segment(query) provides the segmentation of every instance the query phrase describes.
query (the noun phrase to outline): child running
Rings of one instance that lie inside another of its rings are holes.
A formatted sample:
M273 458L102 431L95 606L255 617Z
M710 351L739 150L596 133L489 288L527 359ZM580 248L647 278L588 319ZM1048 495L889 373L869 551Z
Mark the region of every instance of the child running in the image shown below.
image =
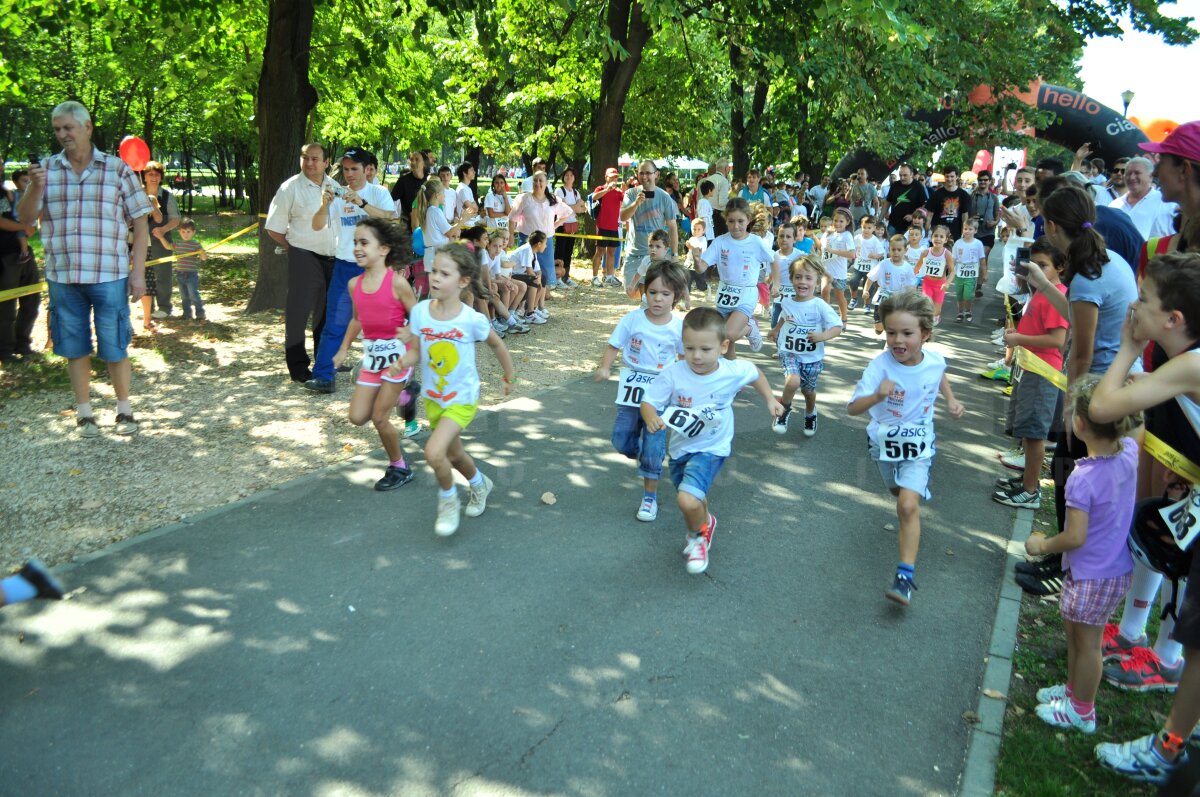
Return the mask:
M656 230L650 234L647 244L647 255L637 267L636 272L628 278L626 286L628 297L635 299L644 299L643 294L644 283L649 269L653 264L665 262L671 259L670 240L668 233L664 230Z
M1089 418L1089 405L1100 377L1088 374L1073 384L1069 420L1071 432L1087 446L1087 457L1078 460L1066 483L1067 516L1063 532L1049 539L1041 532L1032 532L1024 547L1030 556L1063 553L1062 565L1066 572L1059 604L1067 636L1067 683L1039 689L1036 715L1049 725L1094 733L1097 725L1094 704L1101 678L1103 634L1107 621L1130 587L1133 562L1127 544L1135 503L1138 446L1127 434L1140 423L1140 418L1128 417L1101 423Z
M876 221L872 216L863 216L860 223L861 232L855 236L856 256L848 283L851 295L848 310L855 310L860 299L859 286L864 283L873 267L886 257L887 245L885 241L875 235ZM865 308L869 306L869 295L865 291L861 296Z
M820 256L808 255L791 263L789 275L793 295L781 299L782 316L770 333L770 339L776 340L783 329L783 337L776 349L786 377L781 399L785 411L776 420L772 428L777 434L786 434L794 393L800 388L805 402L804 436L815 436L817 424L815 405L817 380L823 369L824 342L840 335L845 326L832 306L817 296L816 292L824 277L824 268Z
M955 256L945 248L951 232L946 225L937 225L933 231L930 247L922 252L914 269L914 273L920 278L920 285L923 293L930 298L934 306L934 326L940 325L940 317L945 296L948 273L954 269Z
M778 295L773 305L771 321L773 327L777 325L782 311L781 300L785 298L795 298L795 293L790 277L792 264L806 254L796 247L797 227L793 222L785 222L778 229L776 240L778 245L777 256L780 263L781 273L788 275L787 279L782 279Z
M683 343L685 358L664 368L645 393L640 410L643 421L651 435L670 427L670 474L677 491L677 502L687 527L687 542L684 549L689 573L698 574L706 571L717 520L709 510L708 493L725 460L730 454L734 428L733 399L744 386L751 385L762 396L772 417L779 418L784 409L774 397L765 376L751 363L722 358L732 343L727 337L728 322L713 308L700 307L688 312L683 321Z
M353 305L353 316L348 325L340 347L331 360L335 368L341 367L353 342L362 334L363 356L348 410L348 420L357 427L372 421L388 456L389 466L373 488L378 491L394 490L411 481L414 476L404 457L398 432L389 418L413 372L411 368L395 372L390 367L403 357L405 347L397 338L397 329L405 325L408 314L416 303L416 297L408 281L395 270L412 261L411 251L406 254L406 239L392 223L378 218L366 218L355 227L353 255L365 273L350 279L348 286Z
M658 515L657 488L666 451L666 431L651 433L642 419L640 408L644 395L663 369L679 360L683 355L682 320L672 314L673 307L687 291L687 276L683 267L671 260L652 265L646 275L645 305L625 315L614 330L605 349L602 360L594 375L597 382L609 379L614 361L619 353L623 361L615 402L617 406L611 442L618 452L639 463L639 475L644 479L644 494L636 516L639 521L654 521Z
M833 233L827 237L824 244L826 277L822 297L827 302L833 303L830 299L831 290L838 307L843 326L847 322L848 307L846 297L849 259L856 256L853 238L850 228L852 221L852 216L846 208L839 207L832 212Z
M461 292L469 286L476 295L487 295L481 281L481 266L478 257L463 245L447 245L436 251L430 276L430 298L413 306L409 326L400 328L399 336L410 348L388 371L395 378L405 369L421 363L426 413L432 432L425 448L425 459L434 472L440 488L435 534L448 537L458 530L462 509L453 478L455 469L468 480L470 492L465 514L472 518L483 514L493 482L479 471L464 448L460 437L476 415L481 385L476 367L475 342L486 342L503 369L503 395L508 395L515 377L509 352L484 315L461 302Z
M933 331L933 303L922 293L909 289L887 296L880 309L880 318L887 332L887 348L871 361L857 385L847 410L852 417L869 412L868 450L891 494L896 496L899 525L899 561L892 586L884 596L903 606L909 605L915 588L914 575L920 539L920 501L930 499L929 476L935 449L933 410L939 391L946 399L951 418L961 418L965 409L954 396L946 375L946 361L939 353L922 350Z
M710 266L717 266L720 278L715 310L726 320L726 332L722 339L727 344L720 347L724 356L729 359L735 358L734 343L743 336L747 336L752 352L762 350L763 338L753 316L758 297L758 277L763 266L770 266L771 294L778 294L780 281L779 261L759 236L749 235L749 227L752 217L750 206L744 199L736 197L728 200L725 216L728 232L714 239L702 256L702 260Z
M920 270L920 259L926 248L922 238L923 234L922 228L914 224L907 230L907 241L905 253L905 260L912 266L917 278L917 286L919 287L924 276L924 272Z
M985 256L983 244L975 236L978 224L975 219L968 219L963 223L962 238L955 242L952 250L955 273L955 292L958 309L957 322L969 322L973 321L972 312L973 300L975 296L976 284Z
M893 235L889 242L889 259L881 261L869 272L863 295L869 295L873 286L878 285L880 289L868 310L874 313L875 331L877 335L882 334L884 328L880 312L880 303L892 294L916 286L916 278L914 270L905 259L905 239L899 235Z

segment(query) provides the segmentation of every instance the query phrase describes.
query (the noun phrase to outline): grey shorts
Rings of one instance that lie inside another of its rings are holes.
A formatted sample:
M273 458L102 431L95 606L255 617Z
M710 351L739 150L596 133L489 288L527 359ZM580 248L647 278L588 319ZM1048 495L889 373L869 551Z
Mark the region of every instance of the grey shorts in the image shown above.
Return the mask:
M1060 392L1049 380L1029 371L1022 371L1017 384L1014 388L1007 411L1006 432L1017 439L1046 440L1050 439L1050 432L1055 424L1056 408Z
M878 445L868 437L868 447L870 456L877 466L882 479L889 490L900 488L911 490L925 500L929 500L932 496L928 488L933 457L893 462L880 460Z

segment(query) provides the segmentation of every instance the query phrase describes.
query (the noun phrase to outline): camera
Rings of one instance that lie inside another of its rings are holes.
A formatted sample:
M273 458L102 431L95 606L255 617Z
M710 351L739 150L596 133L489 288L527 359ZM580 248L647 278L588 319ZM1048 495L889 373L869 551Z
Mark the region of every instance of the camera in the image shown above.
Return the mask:
M30 166L36 166L40 165L40 160L38 155L34 152L30 152L27 156L28 162Z

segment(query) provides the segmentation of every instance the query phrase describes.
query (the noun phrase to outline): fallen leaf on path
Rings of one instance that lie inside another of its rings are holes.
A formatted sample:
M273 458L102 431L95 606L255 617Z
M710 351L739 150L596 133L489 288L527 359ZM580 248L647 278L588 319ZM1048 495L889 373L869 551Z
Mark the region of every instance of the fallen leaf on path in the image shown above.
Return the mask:
M987 688L982 690L982 694L987 697L998 700L1007 700L1007 696L1005 694L994 689Z
M342 446L343 451L348 452L352 452L353 450L353 445L349 443L347 443Z
M543 493L540 499L543 504L549 505L553 505L557 503L557 499L555 495L551 492L547 491L548 492Z
M77 468L73 468L68 471L68 475L74 476L79 476L83 471Z
M972 711L966 711L962 713L962 718L966 721L973 724L980 722L980 717L976 712Z

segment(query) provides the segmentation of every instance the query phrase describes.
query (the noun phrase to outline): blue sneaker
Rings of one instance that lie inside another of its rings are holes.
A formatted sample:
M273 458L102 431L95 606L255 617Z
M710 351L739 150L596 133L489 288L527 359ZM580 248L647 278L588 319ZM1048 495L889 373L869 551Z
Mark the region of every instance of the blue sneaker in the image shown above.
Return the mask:
M1165 785L1175 770L1186 763L1188 757L1185 749L1174 762L1166 762L1154 748L1155 733L1124 743L1100 743L1094 749L1095 755L1101 765L1134 781L1156 785Z
M33 586L36 590L36 598L46 600L61 600L64 594L63 586L55 579L41 562L35 558L30 560L22 567L18 575Z
M911 602L912 592L917 588L911 579L896 573L892 587L884 593L886 598L903 606L908 606Z

